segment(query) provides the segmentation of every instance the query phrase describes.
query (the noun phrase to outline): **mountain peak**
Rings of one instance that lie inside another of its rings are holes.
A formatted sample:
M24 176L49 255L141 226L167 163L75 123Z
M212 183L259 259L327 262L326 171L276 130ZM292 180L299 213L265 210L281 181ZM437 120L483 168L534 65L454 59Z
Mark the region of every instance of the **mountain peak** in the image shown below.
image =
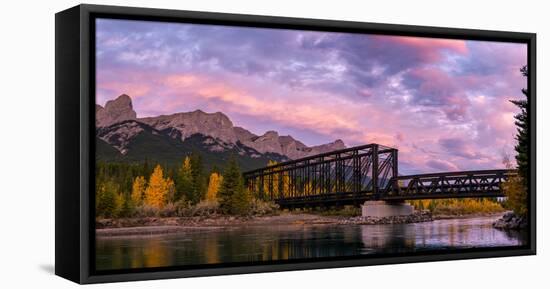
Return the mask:
M270 130L266 132L263 136L265 138L278 138L279 136L278 132L273 130Z
M344 142L340 139L338 139L333 142L332 143L332 144L345 147L345 146Z
M118 96L114 101L126 101L131 103L131 97L129 95L125 94L122 94Z
M212 113L208 113L201 110L193 110L195 111L177 113L170 115L163 115L154 117L141 118L138 120L160 130L171 128L175 129L180 132L181 138L183 140L192 135L197 133L219 139L227 143L237 143L237 137L231 120L224 114L220 112Z
M99 127L103 127L111 125L115 123L127 120L135 120L137 116L136 112L133 109L131 97L125 94L123 94L114 99L106 102L105 107L101 107L100 105L96 105L96 125Z

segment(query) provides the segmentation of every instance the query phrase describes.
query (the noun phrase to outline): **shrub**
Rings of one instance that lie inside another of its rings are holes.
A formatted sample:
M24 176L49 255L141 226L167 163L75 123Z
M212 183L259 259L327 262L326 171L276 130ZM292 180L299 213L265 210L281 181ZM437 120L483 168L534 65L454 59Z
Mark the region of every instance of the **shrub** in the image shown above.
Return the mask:
M198 203L191 209L192 211L191 215L196 216L209 216L218 214L220 212L219 208L219 204L217 201L213 201L203 200Z
M148 205L143 205L135 208L134 215L136 217L142 217L140 218L147 217L153 217L158 216L159 212L160 211L156 208L152 206Z
M345 206L341 208L332 209L328 210L321 210L321 215L330 216L336 216L351 217L361 215L361 209L357 207L351 206Z
M514 177L510 177L502 186L505 196L506 194L507 199L505 203L506 208L514 211L514 213L520 216L527 216L527 191L522 180L518 175Z
M279 206L273 202L264 201L257 199L253 198L250 203L249 213L252 215L269 215L277 213L279 209Z
M165 205L158 211L158 215L161 217L172 217L177 215L178 209L175 203L170 202Z

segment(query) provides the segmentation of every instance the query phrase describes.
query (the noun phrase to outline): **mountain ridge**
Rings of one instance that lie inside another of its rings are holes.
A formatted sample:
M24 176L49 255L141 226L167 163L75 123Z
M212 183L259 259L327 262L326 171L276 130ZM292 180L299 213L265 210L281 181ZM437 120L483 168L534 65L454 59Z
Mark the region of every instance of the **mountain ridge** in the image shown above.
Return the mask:
M280 161L296 159L340 149L347 148L342 140L338 139L332 142L315 146L307 146L302 142L289 135L281 135L276 131L270 130L261 135L257 135L242 127L234 125L230 118L221 112L208 113L200 110L148 117L139 118L133 108L131 96L123 94L115 99L107 101L104 107L96 104L96 136L104 142L119 151L123 156L128 154L133 140L145 131L149 134L170 138L174 141L184 143L189 138L196 135L203 135L203 142L202 146L212 152L221 152L235 150L236 153L252 158L262 158L266 155L275 156Z

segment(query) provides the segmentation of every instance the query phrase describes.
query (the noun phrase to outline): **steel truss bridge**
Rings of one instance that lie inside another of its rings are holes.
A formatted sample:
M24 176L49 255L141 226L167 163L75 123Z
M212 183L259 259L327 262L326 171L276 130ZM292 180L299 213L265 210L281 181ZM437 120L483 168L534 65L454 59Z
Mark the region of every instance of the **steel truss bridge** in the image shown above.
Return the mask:
M358 205L370 200L401 201L418 199L504 197L501 184L510 177L518 173L514 170L507 169L432 173L403 176L398 175L398 150L378 144L368 144L294 160L250 171L244 173L245 183L248 189L261 199L274 201L282 207L304 207L325 206Z

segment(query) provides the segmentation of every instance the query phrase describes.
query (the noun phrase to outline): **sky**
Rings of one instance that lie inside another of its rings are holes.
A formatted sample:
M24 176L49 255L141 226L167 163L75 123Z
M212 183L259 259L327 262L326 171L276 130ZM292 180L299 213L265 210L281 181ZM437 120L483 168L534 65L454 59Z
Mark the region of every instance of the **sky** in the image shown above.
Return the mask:
M274 129L281 135L290 135L308 145L317 145L340 139L348 146L375 143L398 148L400 173L414 173L502 168L503 155L513 156L516 130L513 116L519 111L509 100L522 98L521 89L527 85L519 69L528 62L526 44L378 35L206 25L106 19L98 19L96 25L96 103L101 104L124 93L131 97L138 117L154 116L201 109L206 112L224 112L235 125L243 127L258 135Z

